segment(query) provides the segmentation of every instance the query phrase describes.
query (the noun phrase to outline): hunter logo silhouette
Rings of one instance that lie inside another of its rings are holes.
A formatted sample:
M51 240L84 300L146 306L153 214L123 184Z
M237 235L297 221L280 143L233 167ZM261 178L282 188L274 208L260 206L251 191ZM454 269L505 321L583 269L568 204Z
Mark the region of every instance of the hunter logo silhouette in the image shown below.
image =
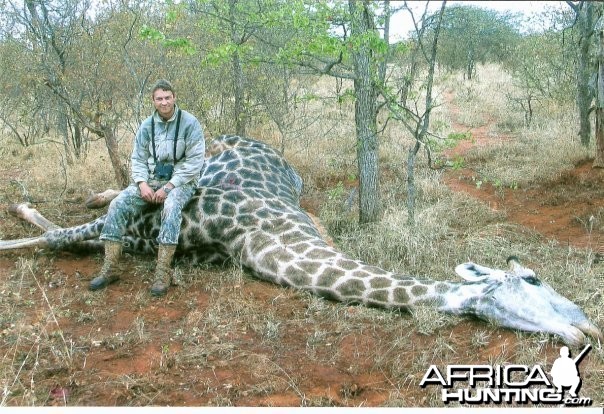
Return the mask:
M571 397L577 397L577 393L581 385L581 380L578 368L579 363L591 348L591 345L588 344L575 359L570 359L570 352L568 346L563 346L560 350L560 357L555 360L550 373L553 383L557 389L558 393L562 394L564 388L570 388L570 393Z
M446 404L452 403L473 404L499 404L503 403L514 404L552 404L570 406L590 406L592 402L591 398L577 396L582 381L579 373L578 366L592 347L588 345L573 359L571 358L569 348L564 345L559 351L560 357L555 360L548 376L542 366L538 364L532 366L516 364L498 365L448 365L442 369L435 365L430 366L419 384L422 389L428 386L441 386L441 399ZM564 396L564 389L570 389L569 396Z

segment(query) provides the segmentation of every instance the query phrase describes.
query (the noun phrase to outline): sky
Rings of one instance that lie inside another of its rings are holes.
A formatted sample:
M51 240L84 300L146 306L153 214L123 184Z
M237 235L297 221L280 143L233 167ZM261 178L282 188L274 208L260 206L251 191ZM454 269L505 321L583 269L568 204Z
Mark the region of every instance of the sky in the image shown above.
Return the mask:
M487 8L502 12L506 11L510 11L524 13L529 13L533 11L539 11L544 9L545 7L557 4L564 4L566 1L448 1L448 5L458 4L475 5L483 8Z
M548 8L557 7L568 7L565 1L456 1L450 0L446 2L448 7L455 5L467 5L494 10L498 12L506 12L521 13L527 16L544 11ZM391 22L392 32L392 41L400 40L406 37L407 33L413 27L407 11L401 11L392 16ZM414 11L418 20L425 7L426 1L408 1ZM430 1L429 6L429 11L434 12L440 9L441 5L441 1ZM392 2L393 7L396 7L396 2Z

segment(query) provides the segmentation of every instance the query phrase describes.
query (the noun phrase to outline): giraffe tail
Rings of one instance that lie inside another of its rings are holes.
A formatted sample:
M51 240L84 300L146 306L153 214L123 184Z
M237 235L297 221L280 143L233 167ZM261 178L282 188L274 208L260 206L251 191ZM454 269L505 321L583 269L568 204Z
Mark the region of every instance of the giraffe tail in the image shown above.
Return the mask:
M0 250L12 250L25 248L36 247L40 247L44 248L49 246L47 239L43 236L39 236L37 237L27 238L12 240L0 240Z

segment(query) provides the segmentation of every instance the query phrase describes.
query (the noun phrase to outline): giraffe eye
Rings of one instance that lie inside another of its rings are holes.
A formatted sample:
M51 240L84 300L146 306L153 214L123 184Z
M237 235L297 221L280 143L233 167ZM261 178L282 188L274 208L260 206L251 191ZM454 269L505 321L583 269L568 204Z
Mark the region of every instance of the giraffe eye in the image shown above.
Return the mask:
M535 286L540 286L541 284L540 280L535 277L531 276L529 276L529 277L522 278L528 283Z

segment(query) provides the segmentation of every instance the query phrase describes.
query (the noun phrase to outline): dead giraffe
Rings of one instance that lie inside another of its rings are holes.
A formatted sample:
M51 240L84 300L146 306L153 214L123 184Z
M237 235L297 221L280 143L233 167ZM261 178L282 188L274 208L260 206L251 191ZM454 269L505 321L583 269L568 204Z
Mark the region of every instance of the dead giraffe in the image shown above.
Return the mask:
M532 270L522 267L514 257L509 258L510 271L496 270L470 263L458 265L455 270L465 281L437 281L396 274L348 257L324 241L312 220L298 205L303 182L298 174L276 150L261 142L236 136L221 136L208 147L209 155L200 179L198 193L184 210L178 252L195 262L223 262L228 259L240 262L252 275L266 281L308 291L331 300L388 308L410 308L421 304L433 306L443 312L462 315L472 315L497 325L521 330L544 332L560 336L567 344L578 345L586 340L585 334L602 339L602 333L586 316L580 308L538 279ZM20 204L13 212L43 229L45 233L40 237L0 242L0 250L37 246L61 249L102 246L98 240L104 221L104 217L76 227L62 229L42 217L36 210ZM160 220L158 208L151 208L129 225L124 241L125 249L138 253L154 253Z

